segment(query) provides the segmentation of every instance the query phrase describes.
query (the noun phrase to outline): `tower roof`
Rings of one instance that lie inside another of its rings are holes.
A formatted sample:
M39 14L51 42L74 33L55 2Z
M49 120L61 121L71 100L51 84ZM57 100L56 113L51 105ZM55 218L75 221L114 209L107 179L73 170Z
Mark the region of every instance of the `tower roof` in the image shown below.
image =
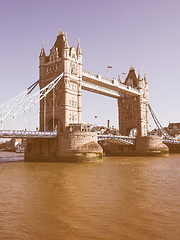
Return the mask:
M58 48L58 52L60 59L62 56L62 52L64 44L64 36L62 31L60 29L60 31L57 37L56 41L54 45L55 49Z
M132 65L131 67L125 81L125 84L127 84L128 80L131 79L133 80L133 86L136 87L137 87L137 82L138 80L134 69Z

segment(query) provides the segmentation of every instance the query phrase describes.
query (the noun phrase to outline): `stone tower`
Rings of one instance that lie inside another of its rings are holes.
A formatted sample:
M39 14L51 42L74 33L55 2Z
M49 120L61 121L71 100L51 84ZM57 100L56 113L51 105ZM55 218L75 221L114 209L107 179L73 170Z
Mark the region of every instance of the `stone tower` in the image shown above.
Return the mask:
M78 39L77 49L73 46L69 47L67 39L67 33L65 34L60 30L54 45L50 50L50 54L46 56L43 43L39 58L39 62L40 88L41 89L53 80L64 71L64 76L56 86L55 90L50 92L47 97L41 100L40 105L40 131L48 130L52 131L54 127L59 131L64 131L67 126L71 123L81 123L81 93L82 71L82 54L80 46L80 42Z
M137 135L140 136L146 136L148 131L148 85L147 80L145 75L142 79L139 72L138 76L137 76L133 67L131 67L125 81L125 83L129 88L132 87L139 89L140 93L140 96L135 96L137 97L126 95L123 97L118 99L119 115L119 133L122 135L129 135L132 129L133 130L137 130Z

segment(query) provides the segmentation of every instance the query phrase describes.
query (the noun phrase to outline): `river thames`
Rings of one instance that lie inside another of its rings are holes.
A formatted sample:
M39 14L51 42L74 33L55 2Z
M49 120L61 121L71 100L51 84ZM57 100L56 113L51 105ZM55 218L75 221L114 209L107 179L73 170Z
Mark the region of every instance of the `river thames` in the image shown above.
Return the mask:
M22 154L0 152L0 240L79 240L83 239L94 240L180 240L180 154L173 154L168 157L104 157L104 163L24 163Z

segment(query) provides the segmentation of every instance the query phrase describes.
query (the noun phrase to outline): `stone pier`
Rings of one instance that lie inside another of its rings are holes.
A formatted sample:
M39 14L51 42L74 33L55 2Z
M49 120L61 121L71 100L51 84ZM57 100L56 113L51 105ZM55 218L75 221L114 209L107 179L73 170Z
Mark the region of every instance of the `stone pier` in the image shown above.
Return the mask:
M158 136L145 136L143 137L137 137L136 140L136 154L139 155L147 156L158 155L165 155L169 154L169 148L162 142L162 138Z
M39 138L33 139L27 139L27 146L25 154L25 161L48 162L102 162L103 152L102 148L97 142L97 134L92 132L61 132L56 138L52 139L43 139Z
M162 141L161 137L157 136L145 136L143 137L137 137L136 140L136 144L134 145L124 145L121 143L117 143L119 142L114 143L103 141L101 141L100 145L101 145L105 153L105 155L110 156L165 156L169 154L169 149Z

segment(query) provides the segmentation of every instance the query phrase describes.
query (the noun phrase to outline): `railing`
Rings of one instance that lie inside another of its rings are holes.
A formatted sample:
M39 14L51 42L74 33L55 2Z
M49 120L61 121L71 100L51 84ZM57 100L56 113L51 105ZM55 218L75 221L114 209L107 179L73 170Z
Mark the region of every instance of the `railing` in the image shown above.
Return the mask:
M53 138L57 136L57 132L50 132L34 131L17 130L0 130L0 138L29 138L27 137L32 138L37 138L35 137L42 138Z
M170 140L162 139L163 143L165 143L169 144L167 143L172 144L177 144L178 145L179 144L180 146L180 141L178 141L175 139Z
M98 141L107 140L117 140L121 143L123 143L129 145L135 145L135 139L137 138L133 137L126 136L114 135L98 135Z

